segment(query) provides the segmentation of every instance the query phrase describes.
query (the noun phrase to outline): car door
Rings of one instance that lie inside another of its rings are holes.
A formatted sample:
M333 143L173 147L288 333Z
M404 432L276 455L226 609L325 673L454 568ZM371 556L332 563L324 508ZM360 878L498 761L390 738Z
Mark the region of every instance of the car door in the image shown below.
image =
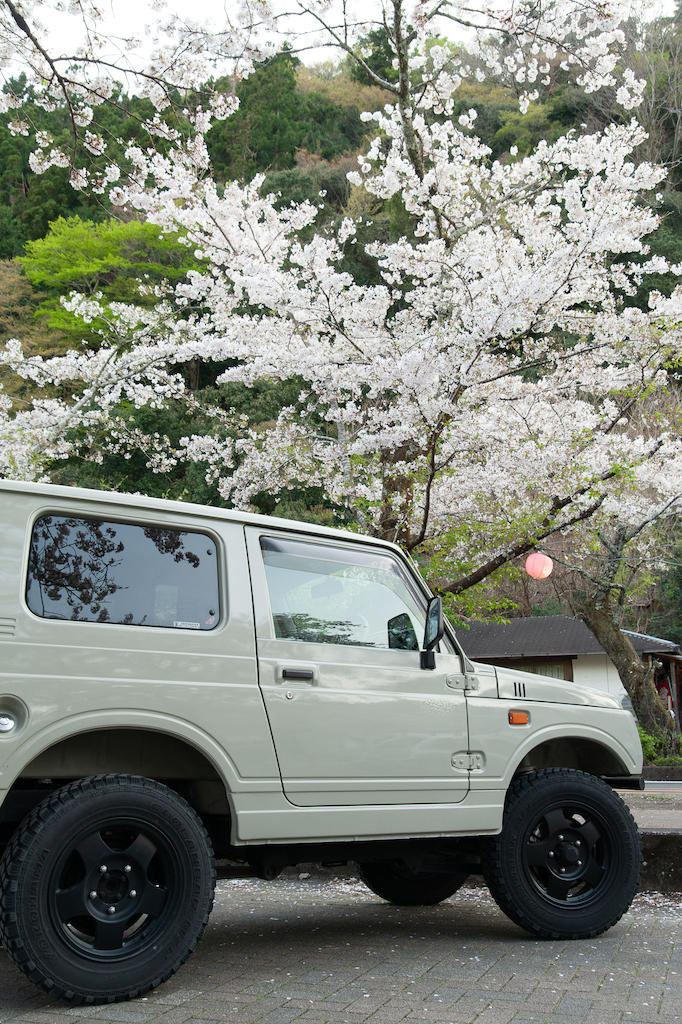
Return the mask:
M420 669L419 646L423 634L427 600L407 563L389 548L246 527L256 620L259 680L278 758L284 792L292 803L303 806L376 804L456 803L463 799L469 788L468 774L454 768L452 757L468 748L466 698L452 683L462 670L458 654L440 649L435 670Z

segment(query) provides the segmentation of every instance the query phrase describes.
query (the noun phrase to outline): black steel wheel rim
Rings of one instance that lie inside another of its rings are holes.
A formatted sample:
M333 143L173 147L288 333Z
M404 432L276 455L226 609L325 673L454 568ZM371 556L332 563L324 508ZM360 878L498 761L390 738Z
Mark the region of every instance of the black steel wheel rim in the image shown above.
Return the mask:
M612 825L604 815L588 803L561 799L535 817L523 836L521 852L524 873L532 888L545 901L561 909L585 909L599 900L608 886L617 853L616 835Z
M181 899L182 867L172 840L157 824L127 816L92 825L74 836L58 857L51 875L49 894L49 913L56 932L71 950L88 959L113 963L138 955L157 941L176 911Z

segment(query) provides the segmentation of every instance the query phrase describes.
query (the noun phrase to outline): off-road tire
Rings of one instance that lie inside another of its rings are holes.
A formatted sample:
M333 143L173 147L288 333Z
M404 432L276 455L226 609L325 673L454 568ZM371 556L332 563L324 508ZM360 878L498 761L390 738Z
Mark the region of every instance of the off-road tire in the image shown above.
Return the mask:
M179 794L152 780L134 776L104 775L80 780L53 792L31 811L14 835L0 862L0 937L9 955L31 980L55 995L73 1003L109 1003L139 996L163 982L179 968L194 949L206 925L213 901L216 870L210 840L198 815Z
M518 777L510 786L506 800L502 833L487 842L483 858L483 873L491 893L501 910L513 921L538 937L552 939L592 938L613 926L629 908L638 885L642 857L637 827L626 804L605 782L587 773L566 769L546 769Z
M409 863L399 860L363 863L357 863L359 877L372 892L387 901L399 906L430 906L435 905L447 899L457 891L466 879L466 874L447 874L426 871L411 867Z

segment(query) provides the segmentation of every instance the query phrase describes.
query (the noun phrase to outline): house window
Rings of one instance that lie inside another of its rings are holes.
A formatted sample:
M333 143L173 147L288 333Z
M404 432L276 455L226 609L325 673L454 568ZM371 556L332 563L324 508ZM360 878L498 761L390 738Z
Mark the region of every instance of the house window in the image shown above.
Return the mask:
M562 680L569 681L573 680L572 662L570 660L564 661L551 661L547 661L513 662L513 667L519 670Z
M127 625L209 630L215 627L219 618L217 552L215 542L204 534L162 526L142 525L106 521L101 519L47 514L36 521L32 533L26 592L27 603L32 612L44 618Z

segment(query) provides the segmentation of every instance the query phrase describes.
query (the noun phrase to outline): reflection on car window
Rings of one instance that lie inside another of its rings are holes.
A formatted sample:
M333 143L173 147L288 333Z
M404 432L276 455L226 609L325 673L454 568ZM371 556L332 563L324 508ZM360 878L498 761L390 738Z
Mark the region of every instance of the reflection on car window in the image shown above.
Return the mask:
M386 649L417 650L424 628L424 600L392 555L379 552L262 536L261 542L276 637L307 642L361 646Z
M26 594L28 607L40 617L93 622L206 630L214 628L219 616L217 554L214 542L204 534L170 528L109 522L101 519L46 515L36 521L32 534Z

